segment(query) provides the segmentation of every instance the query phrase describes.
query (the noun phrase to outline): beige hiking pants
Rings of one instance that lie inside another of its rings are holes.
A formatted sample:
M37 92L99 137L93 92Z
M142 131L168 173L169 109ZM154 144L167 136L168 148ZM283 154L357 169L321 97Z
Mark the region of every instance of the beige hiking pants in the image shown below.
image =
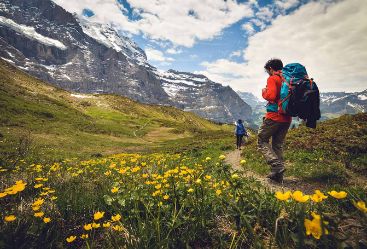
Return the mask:
M258 132L258 148L260 152L264 155L267 162L272 168L272 172L277 172L284 168L283 155L283 143L290 125L290 123L284 123L276 122L270 119L264 119L263 123L260 128ZM271 146L269 143L270 138L272 138Z

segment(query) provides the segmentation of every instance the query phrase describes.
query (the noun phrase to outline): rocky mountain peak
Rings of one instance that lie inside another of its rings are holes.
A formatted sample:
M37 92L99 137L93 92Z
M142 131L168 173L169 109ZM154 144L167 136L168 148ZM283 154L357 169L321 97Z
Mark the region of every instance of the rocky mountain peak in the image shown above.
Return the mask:
M138 45L113 26L94 22L93 16L89 18L73 15L54 3L50 0L2 0L0 4L0 57L21 69L41 79L68 90L83 93L105 93L122 95L144 103L171 105L185 110L194 112L204 117L215 121L228 123L239 118L249 119L252 109L230 88L214 82L202 75L172 70L161 72L147 62L146 54Z

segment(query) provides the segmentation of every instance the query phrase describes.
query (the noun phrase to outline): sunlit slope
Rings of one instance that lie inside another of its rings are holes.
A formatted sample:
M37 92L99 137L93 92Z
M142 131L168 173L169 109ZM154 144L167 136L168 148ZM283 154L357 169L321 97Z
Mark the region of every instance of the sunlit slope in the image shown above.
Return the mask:
M211 134L221 134L229 129L201 118L192 113L182 111L171 107L157 106L141 104L120 96L108 95L96 95L74 94L52 86L18 70L4 61L0 61L0 134L2 155L19 152L13 150L25 140L27 146L37 150L39 155L53 156L61 158L65 156L86 155L101 153L105 154L116 153L129 150L146 150L150 148L156 148L162 145L178 139L183 140Z

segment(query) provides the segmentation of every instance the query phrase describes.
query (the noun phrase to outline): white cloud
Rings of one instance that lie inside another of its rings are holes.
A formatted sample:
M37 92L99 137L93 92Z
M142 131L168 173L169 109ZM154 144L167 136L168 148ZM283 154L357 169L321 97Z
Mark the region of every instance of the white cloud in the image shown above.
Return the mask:
M297 6L300 2L299 0L279 0L275 1L276 6L281 10L279 11L285 11L292 8Z
M256 32L254 28L252 23L245 23L241 25L241 28L246 31L247 34L251 36L252 35Z
M271 21L273 16L273 12L271 11L269 7L262 7L264 8L260 8L259 11L257 11L255 15L260 19L264 21L269 22Z
M80 16L85 8L92 10L95 15L91 18L93 21L105 24L113 24L125 31L135 34L139 34L139 30L136 25L128 20L127 16L126 16L121 13L126 13L127 10L120 4L114 0L101 0L97 1L93 0L81 0L77 1L63 0L52 0L57 4L61 6L68 11L72 13L76 13Z
M154 61L164 63L164 65L169 65L170 63L170 62L174 61L174 59L169 57L165 57L163 53L160 51L149 47L145 49L145 52L149 61Z
M170 48L166 50L166 53L173 54L179 54L183 52L183 50L174 48Z
M240 57L242 55L242 51L240 50L235 50L237 51L233 51L230 55L230 58L235 57Z
M140 32L156 40L169 40L174 44L189 47L193 46L197 40L204 40L211 39L220 34L223 29L230 26L245 17L253 16L252 3L239 3L235 0L205 0L201 1L193 0L188 0L182 1L178 4L176 0L155 1L149 0L128 0L128 2L133 9L134 13L138 20L131 21L122 13L126 12L123 6L119 4L114 0L101 0L97 1L91 0L81 0L77 1L63 0L53 0L58 4L62 6L69 11L81 14L83 9L87 7L96 14L92 17L96 22L108 23L112 23L118 26L123 30L136 34Z
M259 96L261 91L265 84L267 76L263 69L265 62L272 57L280 57L285 64L295 62L299 62L306 66L309 74L318 84L321 91L359 91L367 88L367 74L366 70L367 50L367 0L346 0L333 3L311 2L301 7L291 15L285 16L278 16L269 27L249 38L248 47L243 51L245 63L238 63L224 59L211 62L202 63L205 68L202 73L208 76L226 83L239 90L250 91Z

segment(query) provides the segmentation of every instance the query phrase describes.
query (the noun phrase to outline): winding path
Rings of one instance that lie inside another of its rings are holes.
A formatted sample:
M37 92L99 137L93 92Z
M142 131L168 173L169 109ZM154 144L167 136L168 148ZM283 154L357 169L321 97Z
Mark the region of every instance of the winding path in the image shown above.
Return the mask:
M243 174L244 177L253 178L258 181L264 186L273 192L278 191L286 191L290 190L291 191L300 190L306 193L313 193L317 189L322 189L326 188L326 184L316 183L312 183L312 184L304 182L297 178L293 177L284 177L283 183L277 183L268 179L264 176L258 174L252 171L244 171L244 168L240 165L241 155L241 150L235 150L227 153L225 161L227 164L231 165L233 170L237 170L244 173Z

